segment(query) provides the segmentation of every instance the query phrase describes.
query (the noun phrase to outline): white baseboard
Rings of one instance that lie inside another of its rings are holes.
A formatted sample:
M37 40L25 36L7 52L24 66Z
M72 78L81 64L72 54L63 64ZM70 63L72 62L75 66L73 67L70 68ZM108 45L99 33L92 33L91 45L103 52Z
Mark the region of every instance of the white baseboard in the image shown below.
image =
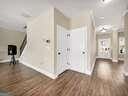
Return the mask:
M128 72L124 72L124 76L128 77Z
M58 76L52 73L48 72L44 70L31 65L31 64L25 62L20 60L19 62L24 65L33 69L49 77L52 79L56 79Z
M87 70L86 73L88 75L92 75L95 65L96 61L97 58L96 57L93 63L92 67L90 71Z
M118 62L118 60L116 60L112 59L112 62Z
M93 65L91 69L90 74L92 75L96 62L96 57L93 63Z
M118 58L118 60L115 60L111 59L113 58L108 58L96 57L98 60L98 58L105 59L109 59L113 61L111 62L118 62L119 59L120 61L124 61L124 58Z
M86 70L85 74L89 75L90 77L92 74L92 72L87 70Z
M105 59L113 59L110 57L111 58L102 57L96 56L96 59L100 59L98 58Z
M96 57L94 61L93 59L93 64L91 69L90 70L86 69L85 68L85 72L81 72L74 68L70 67L69 69L77 72L89 75L92 75L95 65L96 61ZM88 64L87 63L87 65L88 65Z
M124 61L124 58L119 58L120 61Z
M5 63L10 62L10 59L4 59L6 60L1 60L0 63ZM16 58L16 61L20 59L18 58Z

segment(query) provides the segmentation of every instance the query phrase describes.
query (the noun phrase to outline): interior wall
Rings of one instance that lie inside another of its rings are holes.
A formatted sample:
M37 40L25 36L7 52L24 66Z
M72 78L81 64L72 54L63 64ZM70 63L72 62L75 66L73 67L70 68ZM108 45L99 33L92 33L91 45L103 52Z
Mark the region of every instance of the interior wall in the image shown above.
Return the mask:
M84 27L84 26L88 27L90 24L90 14L88 12L84 12L80 14L80 15L72 17L70 21L70 29L74 29Z
M90 16L90 22L88 28L89 26L88 30L89 28L88 33L89 31L89 36L90 38L89 39L88 46L90 59L88 60L90 60L89 63L90 64L91 64L89 67L89 71L90 69L92 74L92 70L93 71L96 59L96 34L95 27L95 23L94 18L92 13Z
M28 28L27 29L27 44L20 59L20 61L24 64L29 66L30 67L34 68L34 69L43 73L52 78L55 78L54 71L54 51L55 49L54 42L55 44L54 40L55 36L54 38L54 8L52 8L52 7L48 9L43 13L39 16L35 18L27 23Z
M118 62L118 45L119 41L118 43L119 39L118 36L118 32L112 32L112 61L114 62Z
M24 38L26 33L24 32L20 32L12 30L4 29L5 28L0 28L0 61L6 60L10 60L10 56L8 56L8 45L16 45L17 47L17 52L18 52L16 56L16 58L19 58L20 51L20 47Z

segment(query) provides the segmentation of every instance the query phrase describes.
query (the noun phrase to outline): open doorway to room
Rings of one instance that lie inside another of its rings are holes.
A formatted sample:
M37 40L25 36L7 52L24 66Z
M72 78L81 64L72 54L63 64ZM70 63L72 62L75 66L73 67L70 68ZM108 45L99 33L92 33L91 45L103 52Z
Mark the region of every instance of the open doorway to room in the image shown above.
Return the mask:
M109 38L105 38L107 39L98 39L98 57L101 58L105 58L110 59L111 57L111 39Z

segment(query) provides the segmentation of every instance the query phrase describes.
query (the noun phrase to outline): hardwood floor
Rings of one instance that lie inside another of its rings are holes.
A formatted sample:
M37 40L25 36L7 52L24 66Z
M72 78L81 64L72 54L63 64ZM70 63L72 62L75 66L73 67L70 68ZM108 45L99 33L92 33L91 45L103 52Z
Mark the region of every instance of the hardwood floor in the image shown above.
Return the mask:
M49 78L44 75L37 72L21 64L18 64L14 67L7 64L0 64L0 89L7 92L13 96L128 96L128 79L124 78L123 73L122 75L123 62L115 63L113 63L109 60L102 60L100 59L96 61L96 65L92 76L90 76L78 73L70 70L61 75L55 80L53 80Z

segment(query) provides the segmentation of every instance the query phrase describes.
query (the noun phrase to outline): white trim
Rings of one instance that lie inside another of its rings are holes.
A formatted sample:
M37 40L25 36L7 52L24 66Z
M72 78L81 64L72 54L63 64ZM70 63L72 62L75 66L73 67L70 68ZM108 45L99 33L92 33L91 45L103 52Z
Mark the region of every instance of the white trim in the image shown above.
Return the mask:
M124 76L128 76L128 72L126 72L125 71Z
M118 60L112 60L112 58L105 58L96 56L98 57L95 58L100 59L98 58L105 59L109 59L113 61L111 62L118 62L120 59L120 61L124 61L124 58L118 58Z
M97 59L96 57L93 63L93 65L90 71L87 70L86 73L88 75L92 75L96 62L96 58Z
M103 59L113 59L110 57L111 58L102 57L96 56L96 59L100 58Z
M85 74L86 74L91 76L93 71L90 71L86 70Z
M124 58L120 58L117 60L124 61Z
M96 57L93 63L93 64L91 71L91 75L93 71L96 63Z
M118 60L112 59L112 62L118 62Z
M31 65L32 64L27 63L23 61L19 61L20 63L35 70L51 78L52 79L56 79L58 76L54 74L44 70Z
M6 60L1 60L0 63L3 63L10 62L10 59L4 59ZM20 59L18 58L16 58L16 61Z

